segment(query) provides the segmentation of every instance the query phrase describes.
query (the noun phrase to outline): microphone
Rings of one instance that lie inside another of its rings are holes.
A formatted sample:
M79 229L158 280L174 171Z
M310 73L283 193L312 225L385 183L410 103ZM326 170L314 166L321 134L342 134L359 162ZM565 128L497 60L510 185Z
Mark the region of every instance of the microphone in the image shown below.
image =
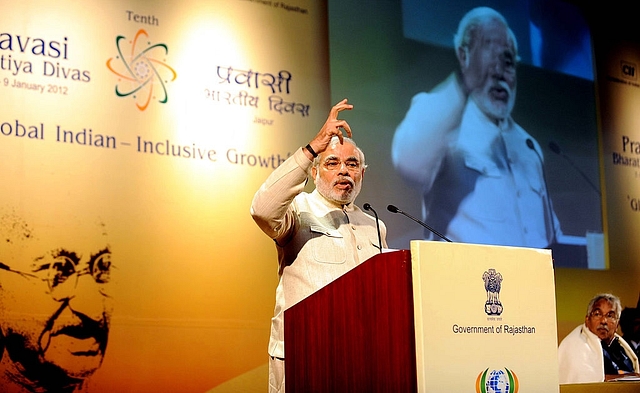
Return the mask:
M381 254L382 251L381 234L380 232L378 213L373 209L369 203L366 203L362 206L365 210L373 212L374 216L375 216L377 232L379 244L379 248Z
M556 242L555 226L554 224L552 207L544 168L544 163L541 155L535 148L534 144L531 138L527 138L526 144L529 148L535 152L540 162L544 185L545 185L546 202L548 211L548 216L549 224L552 236L551 244Z
M453 242L445 236L440 233L423 222L396 207L396 206L392 205L388 205L387 210L393 213L398 213L403 215L411 219L419 224L428 230L432 233L436 235L440 238L448 242Z
M596 193L601 196L600 190L572 160L565 154L561 150L558 144L553 141L549 141L549 148L556 154L560 155L581 175Z

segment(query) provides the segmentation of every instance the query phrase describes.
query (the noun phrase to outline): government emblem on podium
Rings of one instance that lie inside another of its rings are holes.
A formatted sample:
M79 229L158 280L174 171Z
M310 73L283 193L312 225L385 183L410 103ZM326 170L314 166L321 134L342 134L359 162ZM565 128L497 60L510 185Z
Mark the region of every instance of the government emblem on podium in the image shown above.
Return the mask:
M501 288L501 283L503 279L501 274L494 269L491 268L484 272L483 277L484 284L487 295L487 299L485 303L485 313L490 316L497 316L501 315L503 308L499 296Z

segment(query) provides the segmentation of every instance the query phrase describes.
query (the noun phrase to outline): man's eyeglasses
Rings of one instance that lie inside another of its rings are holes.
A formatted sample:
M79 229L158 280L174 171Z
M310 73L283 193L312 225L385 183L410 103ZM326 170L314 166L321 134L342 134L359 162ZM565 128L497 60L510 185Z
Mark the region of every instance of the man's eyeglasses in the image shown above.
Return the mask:
M336 159L329 159L322 164L328 171L333 171L341 169L343 163L348 171L358 171L361 166L359 161L355 160L348 160L344 162Z
M618 320L618 316L615 312L611 311L605 314L598 310L591 312L591 316L597 319L603 319L603 318L614 322Z
M103 253L94 259L83 269L77 270L78 262L67 256L60 256L52 260L48 265L44 265L41 271L45 271L45 278L38 274L31 273L15 270L0 261L0 269L15 273L25 277L37 279L44 281L48 284L49 293L55 301L60 301L71 298L76 288L79 276L86 275L91 275L95 282L99 284L105 284L110 281L111 263L111 253Z

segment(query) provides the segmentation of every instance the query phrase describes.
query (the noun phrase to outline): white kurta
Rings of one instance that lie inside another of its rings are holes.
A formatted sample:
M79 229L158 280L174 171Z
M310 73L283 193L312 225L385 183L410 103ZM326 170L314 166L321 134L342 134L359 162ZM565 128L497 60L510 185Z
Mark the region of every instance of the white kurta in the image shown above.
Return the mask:
M302 192L307 179L307 171L312 164L301 149L274 170L254 197L251 213L255 221L268 236L275 240L278 256L280 280L276 290L276 302L269 345L269 355L284 359L284 311L298 302L378 253L378 234L374 217L365 213L353 203L343 206L332 203L320 195L317 190L310 193ZM381 240L386 249L386 226L380 221Z
M419 93L413 99L409 110L394 134L392 157L397 170L407 180L422 188L424 217L425 221L452 240L472 243L545 248L561 235L560 225L547 192L543 169L543 155L538 143L509 117L497 124L485 115L472 99L465 99L453 74L439 86L429 93Z

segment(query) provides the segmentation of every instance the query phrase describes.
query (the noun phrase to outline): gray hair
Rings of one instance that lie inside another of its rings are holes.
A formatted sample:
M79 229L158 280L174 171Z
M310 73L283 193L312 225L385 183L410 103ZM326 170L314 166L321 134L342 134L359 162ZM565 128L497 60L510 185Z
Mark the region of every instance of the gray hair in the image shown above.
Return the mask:
M514 34L503 15L491 8L487 7L477 7L466 13L460 21L457 32L454 36L454 47L457 51L462 48L466 50L471 47L474 42L476 31L486 22L490 20L497 20L503 23L507 29L509 38L511 39L517 61L520 58L517 56L518 48L517 40Z
M616 314L617 319L619 319L621 314L622 308L620 300L617 296L607 293L601 293L593 297L589 303L587 308L587 312L586 317L590 316L596 303L601 300L605 300L611 304Z

